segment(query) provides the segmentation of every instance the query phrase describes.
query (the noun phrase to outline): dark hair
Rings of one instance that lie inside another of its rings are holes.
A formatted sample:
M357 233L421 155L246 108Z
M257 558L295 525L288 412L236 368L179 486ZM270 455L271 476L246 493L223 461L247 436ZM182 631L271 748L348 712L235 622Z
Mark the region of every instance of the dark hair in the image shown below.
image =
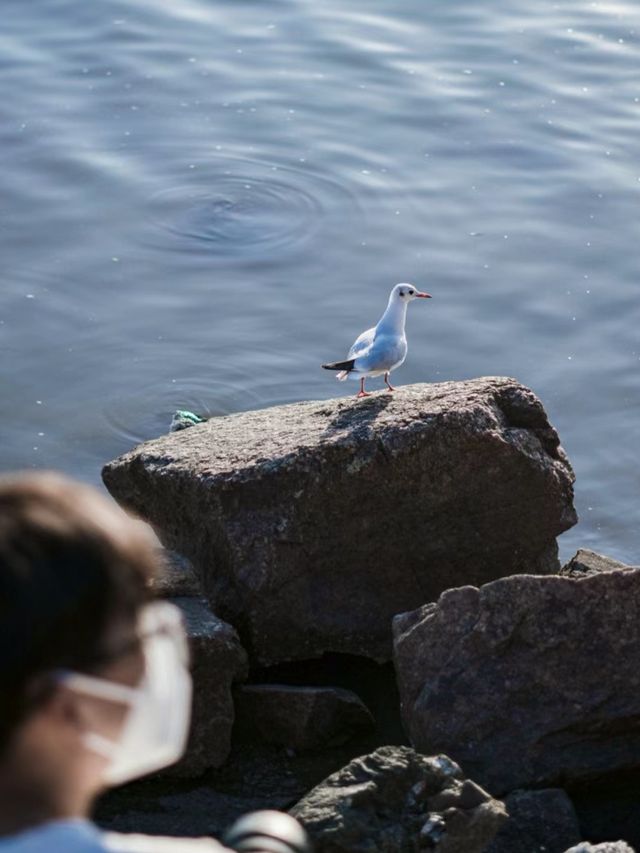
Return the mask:
M120 625L131 634L139 608L150 598L149 582L155 571L156 553L149 537L115 505L93 489L51 472L0 478L0 753L7 745L13 732L37 702L30 689L35 677L62 668L92 672L118 655L112 636Z

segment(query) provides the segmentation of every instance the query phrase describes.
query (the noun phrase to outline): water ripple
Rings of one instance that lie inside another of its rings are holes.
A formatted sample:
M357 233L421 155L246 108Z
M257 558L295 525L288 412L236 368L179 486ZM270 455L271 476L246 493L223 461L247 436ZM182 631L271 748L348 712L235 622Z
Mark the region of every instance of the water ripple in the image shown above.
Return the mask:
M116 438L124 450L130 446L168 432L172 416L177 409L187 409L207 418L227 414L243 408L259 407L264 404L259 393L250 388L242 387L241 381L209 380L203 377L194 377L190 375L171 380L158 380L145 386L144 393L116 396L105 401L102 411L102 417L110 434ZM248 377L242 377L246 383Z
M185 251L201 250L214 258L218 256L226 260L234 257L261 256L295 247L310 239L321 227L329 211L338 206L350 205L353 201L348 191L336 182L306 170L260 163L248 160L233 162L233 169L227 159L223 168L191 182L160 191L151 198L152 219L165 242L167 233L175 238L171 248Z

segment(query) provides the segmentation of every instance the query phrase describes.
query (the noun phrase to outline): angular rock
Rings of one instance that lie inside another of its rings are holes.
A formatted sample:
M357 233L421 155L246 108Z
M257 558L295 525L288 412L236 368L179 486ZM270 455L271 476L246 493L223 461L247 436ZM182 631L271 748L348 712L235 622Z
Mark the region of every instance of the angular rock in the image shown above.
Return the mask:
M349 690L331 687L310 687L273 684L241 685L235 690L236 735L250 739L254 738L300 751L341 745L356 735L373 729L375 725L372 715L359 698Z
M559 575L578 578L588 575L608 571L630 568L628 565L588 549L579 549L573 557L560 569Z
M606 842L599 844L593 845L587 842L581 843L565 851L565 853L634 853L633 849L623 841L614 841L612 842Z
M195 571L190 561L176 552L160 549L159 555L160 571L152 580L151 585L154 592L157 596L164 598L177 597L202 597L202 591Z
M574 807L568 795L561 789L543 789L539 790L520 790L512 792L504 800L509 818L483 853L532 853L537 850L546 853L563 853L568 846L578 843L581 838L580 828Z
M387 746L352 761L344 768L328 777L290 811L309 832L317 853L398 853L423 849L446 853L481 853L507 818L504 806L463 775L459 767L444 755L429 757L421 755L406 747Z
M231 746L231 734L234 721L234 711L232 688L234 682L245 677L247 673L247 657L233 628L212 614L204 598L178 597L171 600L182 610L189 639L191 654L191 668L194 686L191 731L185 755L180 762L163 772L172 776L195 777L213 767L218 767L227 759Z
M446 588L468 582L477 584L515 572L548 572L558 570L556 536L577 521L572 502L573 472L536 395L510 378L487 378L470 381L404 387L396 393L289 405L217 418L144 444L104 467L102 478L118 502L152 523L164 544L191 558L214 611L236 627L253 660L260 664L314 657L333 650L388 660L391 653L390 617L434 599Z
M515 576L494 581L480 588L466 587L446 591L437 602L394 619L396 665L405 727L413 745L421 751L447 751L467 772L497 796L518 787L548 785L593 778L608 772L640 767L640 568L594 574L580 579L556 576Z

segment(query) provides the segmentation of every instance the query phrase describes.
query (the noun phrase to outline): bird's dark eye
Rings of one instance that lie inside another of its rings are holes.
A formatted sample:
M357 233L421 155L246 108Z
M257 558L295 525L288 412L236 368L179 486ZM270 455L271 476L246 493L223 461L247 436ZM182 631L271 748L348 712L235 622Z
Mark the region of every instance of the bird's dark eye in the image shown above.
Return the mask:
M409 292L409 295L413 295L414 293L413 289L412 291L411 289Z

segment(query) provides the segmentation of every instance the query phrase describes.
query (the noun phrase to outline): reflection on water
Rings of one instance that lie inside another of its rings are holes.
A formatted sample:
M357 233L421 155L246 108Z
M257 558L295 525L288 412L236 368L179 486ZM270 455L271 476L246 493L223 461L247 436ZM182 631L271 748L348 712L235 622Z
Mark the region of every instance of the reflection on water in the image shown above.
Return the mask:
M318 366L346 349L358 332L377 320L393 282L409 280L433 293L432 303L408 318L409 355L396 383L499 374L515 376L539 392L578 472L577 501L582 523L561 540L565 555L580 544L638 563L637 425L640 311L637 300L640 172L637 156L640 80L637 75L640 8L619 2L455 3L264 0L230 4L208 0L161 4L135 0L90 3L5 0L0 38L1 247L0 332L3 421L0 469L51 465L96 483L102 463L139 440L165 431L176 407L214 414L349 392Z

